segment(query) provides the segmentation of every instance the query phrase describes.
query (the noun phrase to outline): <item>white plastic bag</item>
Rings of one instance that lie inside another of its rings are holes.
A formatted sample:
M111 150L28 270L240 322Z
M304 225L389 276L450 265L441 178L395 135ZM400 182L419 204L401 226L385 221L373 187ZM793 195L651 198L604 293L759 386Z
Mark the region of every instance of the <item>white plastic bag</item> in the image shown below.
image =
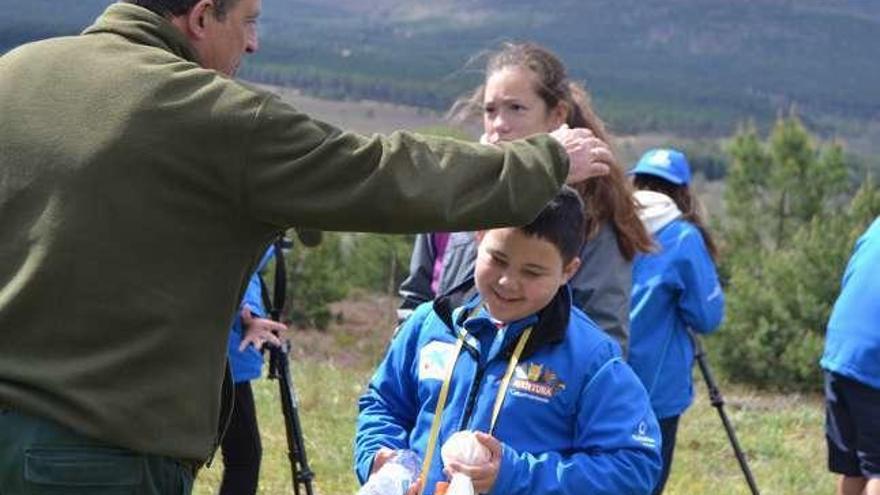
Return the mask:
M441 455L444 465L455 462L472 465L479 465L491 461L491 452L479 442L472 431L459 431L452 435L444 444L441 449ZM446 495L476 495L472 481L468 476L462 473L454 473L447 490Z

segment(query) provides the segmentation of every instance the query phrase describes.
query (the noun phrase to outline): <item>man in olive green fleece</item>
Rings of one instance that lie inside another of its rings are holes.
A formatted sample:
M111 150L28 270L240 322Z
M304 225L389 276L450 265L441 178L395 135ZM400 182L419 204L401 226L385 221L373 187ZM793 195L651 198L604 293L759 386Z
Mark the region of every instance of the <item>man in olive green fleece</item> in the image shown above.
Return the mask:
M367 138L311 119L272 95L232 80L243 54L257 50L255 27L261 0L131 0L114 4L80 36L51 39L23 46L0 56L0 494L41 493L189 493L193 468L211 457L218 443L227 334L239 297L260 254L273 237L288 227L372 232L457 231L529 222L566 179L577 181L606 170L609 149L584 130L568 130L493 147L403 133Z

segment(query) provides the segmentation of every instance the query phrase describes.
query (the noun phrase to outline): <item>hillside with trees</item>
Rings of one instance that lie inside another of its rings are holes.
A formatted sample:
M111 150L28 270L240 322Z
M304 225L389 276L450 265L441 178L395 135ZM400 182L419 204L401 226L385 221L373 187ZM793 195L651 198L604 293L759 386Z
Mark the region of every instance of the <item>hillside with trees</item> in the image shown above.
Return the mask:
M560 0L544 8L541 2L517 0L443 0L431 1L378 0L371 2L307 0L264 0L261 51L244 66L242 76L256 81L302 88L311 93L336 99L369 99L394 102L442 110L480 79L479 53L505 40L536 40L559 52L568 63L575 78L585 80L599 108L617 133L668 132L690 136L727 136L749 118L766 132L780 111L796 106L807 128L824 136L844 136L856 151L875 155L880 147L880 85L880 46L874 35L880 27L880 4L866 0L755 0L732 2L725 0L595 0ZM0 0L0 52L23 42L55 34L74 33L90 22L110 0L34 0L24 3Z

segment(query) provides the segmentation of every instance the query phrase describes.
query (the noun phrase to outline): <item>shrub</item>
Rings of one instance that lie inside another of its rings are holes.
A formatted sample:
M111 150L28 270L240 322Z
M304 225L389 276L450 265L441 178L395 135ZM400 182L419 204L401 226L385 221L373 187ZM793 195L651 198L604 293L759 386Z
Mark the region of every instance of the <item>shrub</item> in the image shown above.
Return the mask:
M849 181L841 147L818 148L794 114L778 121L766 143L762 143L753 129L746 129L736 137L730 149L732 161L725 194L726 219L723 226L724 250L722 273L730 275L725 326L713 343L723 369L731 378L763 387L786 390L818 390L822 383L818 360L822 353L826 323L838 292L841 276L855 239L880 211L880 194L869 178L854 197L847 193Z

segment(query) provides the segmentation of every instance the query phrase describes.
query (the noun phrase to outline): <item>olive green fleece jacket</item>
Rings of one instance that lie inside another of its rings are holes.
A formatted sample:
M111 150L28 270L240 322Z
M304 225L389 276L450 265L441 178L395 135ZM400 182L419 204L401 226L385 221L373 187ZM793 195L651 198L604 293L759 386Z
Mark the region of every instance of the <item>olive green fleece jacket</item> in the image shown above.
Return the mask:
M368 137L347 133L308 117L273 96L200 67L193 49L174 25L146 10L129 4L114 4L80 36L57 38L24 45L0 57L0 405L54 420L85 435L133 450L204 461L216 447L228 331L237 303L257 258L277 231L293 226L328 230L385 232L457 231L530 221L563 183L569 164L562 148L546 135L496 148L406 133Z

